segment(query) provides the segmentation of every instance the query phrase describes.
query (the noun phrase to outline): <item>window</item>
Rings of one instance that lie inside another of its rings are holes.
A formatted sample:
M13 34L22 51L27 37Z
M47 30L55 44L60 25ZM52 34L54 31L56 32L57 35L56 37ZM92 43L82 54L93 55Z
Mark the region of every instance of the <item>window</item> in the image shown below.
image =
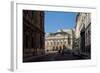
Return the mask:
M70 43L70 36L68 36L68 43L70 46L71 41Z
M33 44L34 46L34 40L32 36L32 40L31 47L34 48Z
M25 41L26 39L25 46L27 49L28 47L28 36L26 34L26 38Z
M26 16L28 14L28 10L23 10L23 16Z
M32 11L32 19L34 22L34 24L37 24L38 20L37 22L37 15L36 11Z
M51 42L51 45L53 45L53 42Z
M59 45L59 42L57 42L57 45Z
M53 44L55 45L55 41L54 41L50 43L54 43L50 45L54 45Z
M61 43L62 45L62 40Z

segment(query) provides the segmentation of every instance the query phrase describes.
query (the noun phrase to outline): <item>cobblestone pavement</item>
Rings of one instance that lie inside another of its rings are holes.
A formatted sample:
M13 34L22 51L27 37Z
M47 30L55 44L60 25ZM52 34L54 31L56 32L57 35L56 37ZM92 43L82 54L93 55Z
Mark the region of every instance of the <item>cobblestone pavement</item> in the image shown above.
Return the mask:
M45 55L38 57L40 56L33 58L35 57L31 57L31 59L26 61L27 62L35 62L48 61L60 61L67 60L65 61L70 60L79 60L84 59L86 58L82 58L78 56L75 56L71 54L65 54L55 53L51 53L46 55Z

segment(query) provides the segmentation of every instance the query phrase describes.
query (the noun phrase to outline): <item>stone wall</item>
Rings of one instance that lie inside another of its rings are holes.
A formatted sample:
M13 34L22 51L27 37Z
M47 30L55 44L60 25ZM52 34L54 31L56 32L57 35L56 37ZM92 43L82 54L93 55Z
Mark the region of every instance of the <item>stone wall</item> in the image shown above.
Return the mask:
M23 59L27 59L25 58L35 56L37 55L45 53L44 52L44 44L45 46L44 42L45 44L44 40L44 36L45 38L44 33L44 12L43 11L39 11L27 10L23 10Z

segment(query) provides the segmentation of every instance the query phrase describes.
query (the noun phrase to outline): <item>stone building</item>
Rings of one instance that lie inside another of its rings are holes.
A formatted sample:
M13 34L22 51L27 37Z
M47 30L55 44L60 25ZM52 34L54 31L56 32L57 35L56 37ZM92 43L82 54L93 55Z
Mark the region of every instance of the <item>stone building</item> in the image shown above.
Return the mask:
M76 43L77 47L76 45L76 50L79 50L80 53L84 53L85 54L90 55L91 51L91 14L89 13L78 13L76 19L76 25L75 29L76 41L77 45Z
M45 41L44 43L45 39L44 36L45 38L44 31L44 12L43 11L39 11L27 10L23 10L23 61L30 57L42 54L44 53L44 50L45 46L44 48L45 43L44 45Z
M45 38L45 52L56 51L60 50L61 49L68 49L72 50L73 42L73 29L63 29L59 30L57 32L53 33L48 33Z

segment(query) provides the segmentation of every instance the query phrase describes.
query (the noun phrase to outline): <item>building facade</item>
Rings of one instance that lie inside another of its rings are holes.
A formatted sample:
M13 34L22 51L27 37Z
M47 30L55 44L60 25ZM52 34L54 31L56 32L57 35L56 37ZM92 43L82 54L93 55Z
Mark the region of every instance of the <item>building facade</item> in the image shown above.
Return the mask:
M49 33L45 38L45 52L53 51L57 51L61 49L61 50L65 49L69 49L72 50L73 42L73 33L72 35L73 31L72 29L61 29L63 30L58 30L58 32L53 33Z
M44 51L45 45L44 47L45 43L44 45L45 41L44 43L45 39L44 36L45 38L44 31L44 12L43 11L39 11L27 10L23 10L23 61L27 59L29 57L30 57L42 54L44 53Z
M78 49L81 53L88 54L90 55L91 51L91 14L89 13L78 13L76 19L76 25L75 29L76 41L77 44L76 49Z

